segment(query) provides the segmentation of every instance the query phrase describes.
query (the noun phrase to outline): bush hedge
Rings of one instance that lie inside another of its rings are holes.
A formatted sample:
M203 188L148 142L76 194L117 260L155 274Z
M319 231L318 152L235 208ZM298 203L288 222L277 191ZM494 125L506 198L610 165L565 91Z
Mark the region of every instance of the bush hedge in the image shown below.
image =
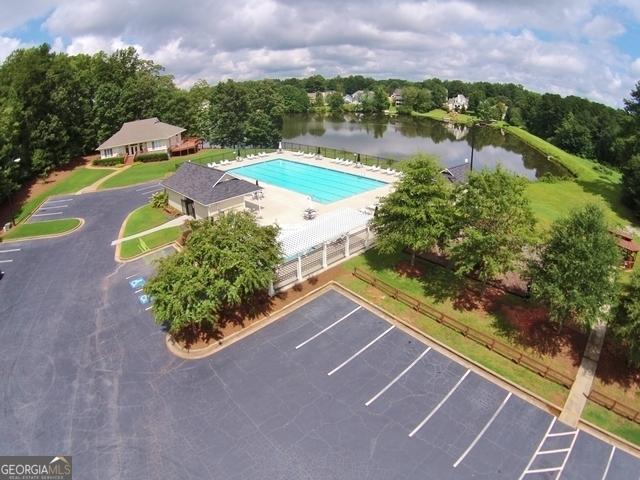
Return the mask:
M95 166L111 166L120 165L124 164L124 157L110 157L106 158L96 159L91 163Z
M153 152L151 153L146 153L137 155L135 159L136 162L144 162L142 163L168 160L170 158L166 152Z

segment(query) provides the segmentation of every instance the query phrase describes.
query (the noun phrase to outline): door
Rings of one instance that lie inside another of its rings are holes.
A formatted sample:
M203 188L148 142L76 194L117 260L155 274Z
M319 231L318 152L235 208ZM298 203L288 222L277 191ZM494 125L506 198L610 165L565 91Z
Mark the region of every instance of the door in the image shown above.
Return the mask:
M186 215L188 215L194 218L196 217L195 212L194 201L188 198L184 198L181 200L182 208L182 213Z

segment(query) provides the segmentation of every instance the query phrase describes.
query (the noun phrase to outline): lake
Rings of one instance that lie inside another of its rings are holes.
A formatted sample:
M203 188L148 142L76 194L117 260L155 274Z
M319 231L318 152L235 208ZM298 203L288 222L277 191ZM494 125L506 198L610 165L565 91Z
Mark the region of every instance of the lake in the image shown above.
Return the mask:
M358 117L353 115L329 116L309 114L309 115L285 115L283 129L283 140L308 145L328 147L383 157L401 159L420 151L436 156L444 167L460 165L467 159L471 159L471 146L474 145L473 169L494 168L499 164L513 172L533 180L549 173L558 176L567 176L566 170L517 138L499 129L488 127L475 127L473 133L469 127L445 123L429 119L404 116Z

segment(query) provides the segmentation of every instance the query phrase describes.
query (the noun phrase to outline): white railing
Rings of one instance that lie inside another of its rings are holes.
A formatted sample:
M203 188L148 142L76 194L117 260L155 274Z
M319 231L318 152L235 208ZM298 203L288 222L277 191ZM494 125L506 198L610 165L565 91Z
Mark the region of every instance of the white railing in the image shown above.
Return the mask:
M309 251L283 263L277 269L274 290L280 290L291 285L304 280L304 279L369 248L373 245L375 238L373 232L366 227L360 230L349 233L336 240L317 245Z

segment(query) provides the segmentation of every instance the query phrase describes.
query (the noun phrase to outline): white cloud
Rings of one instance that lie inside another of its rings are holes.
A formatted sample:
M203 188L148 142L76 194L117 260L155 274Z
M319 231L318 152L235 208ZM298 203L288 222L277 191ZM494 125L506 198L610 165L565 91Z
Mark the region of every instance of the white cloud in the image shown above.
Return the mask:
M24 46L19 40L11 37L0 36L0 62L4 61L4 60L12 51L16 49Z
M616 20L603 16L597 15L587 23L585 25L582 32L588 37L599 40L619 36L626 32L623 25Z
M42 27L53 37L55 50L90 53L133 45L146 57L158 61L183 87L202 77L213 82L230 77L241 79L308 75L316 72L327 76L356 74L413 79L436 77L521 83L530 89L582 95L619 105L632 86L639 66L610 43L610 38L625 31L620 19L596 14L601 0L549 0L505 2L501 0L399 0L395 2L372 2L366 0L134 0L25 0L24 12L40 12L48 6L49 13ZM634 0L608 0L628 4L632 9Z
M640 76L640 58L637 58L632 62L631 67L631 71L632 73Z

